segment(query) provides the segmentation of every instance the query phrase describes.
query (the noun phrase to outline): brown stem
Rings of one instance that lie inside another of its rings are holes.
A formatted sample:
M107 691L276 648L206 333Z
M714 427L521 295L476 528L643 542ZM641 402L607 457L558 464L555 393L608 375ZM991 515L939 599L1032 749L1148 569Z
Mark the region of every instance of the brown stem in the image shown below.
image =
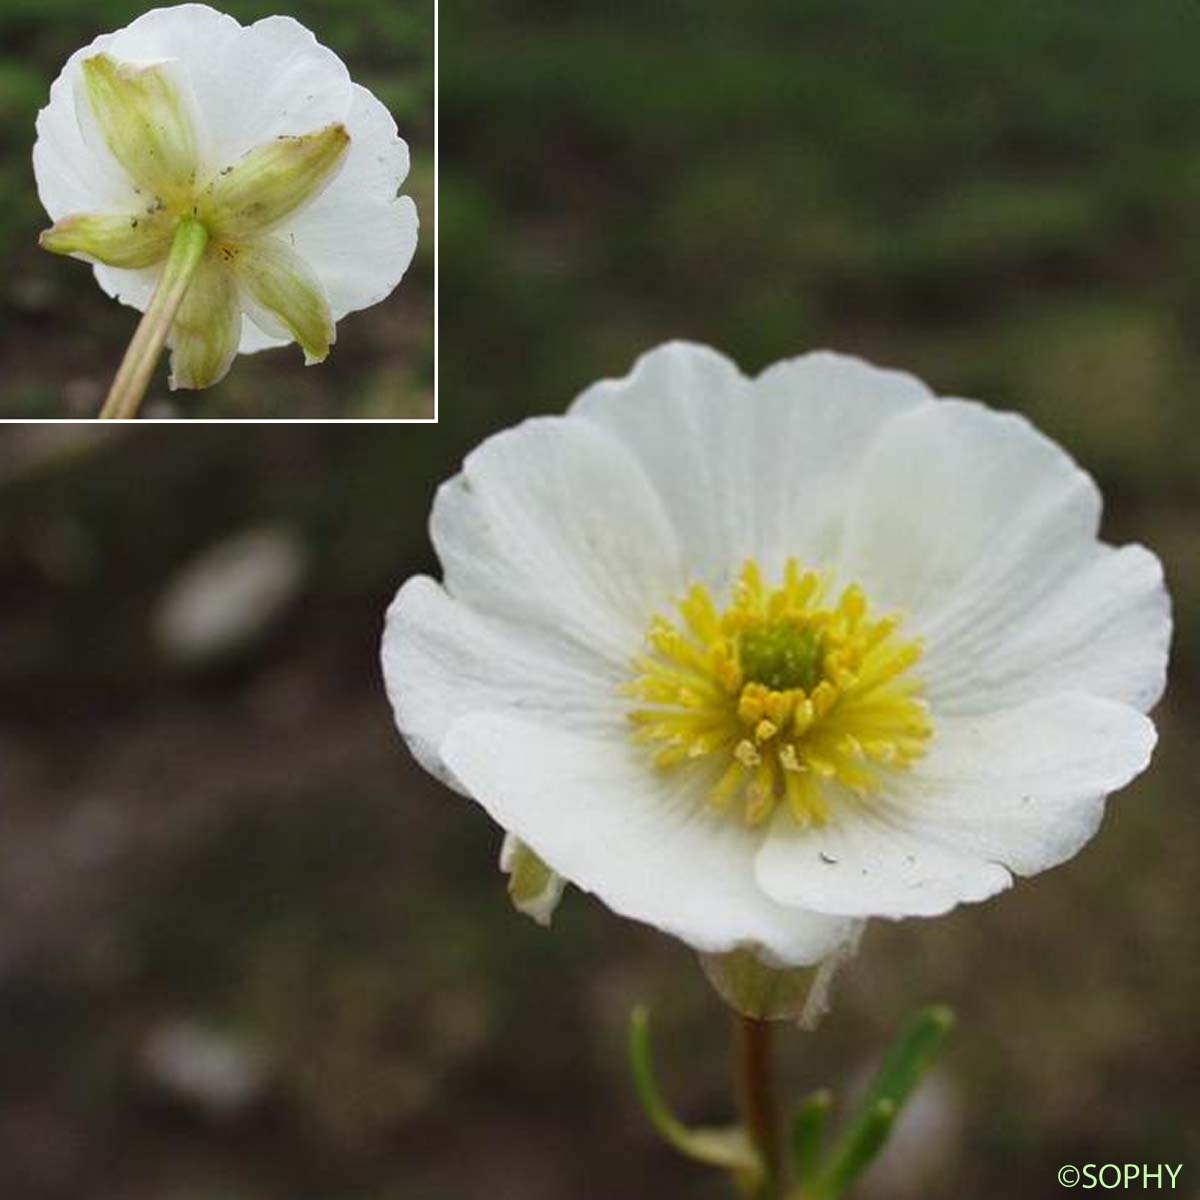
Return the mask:
M780 1195L783 1184L781 1126L776 1097L771 1049L771 1030L770 1023L738 1014L735 1018L735 1056L738 1102L744 1125L763 1159L767 1175L763 1192L764 1200L771 1200Z

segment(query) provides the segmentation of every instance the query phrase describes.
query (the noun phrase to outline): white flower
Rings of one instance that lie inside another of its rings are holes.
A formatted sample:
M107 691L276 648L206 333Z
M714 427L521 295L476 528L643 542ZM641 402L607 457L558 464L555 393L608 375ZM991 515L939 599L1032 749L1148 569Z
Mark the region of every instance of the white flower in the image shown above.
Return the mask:
M1106 797L1146 767L1156 734L1145 714L1163 690L1171 620L1158 559L1139 545L1115 548L1097 540L1101 498L1092 480L1023 418L933 394L914 377L825 352L779 363L751 381L713 350L674 343L646 355L627 378L594 385L560 418L533 419L485 441L438 493L430 524L445 583L418 576L402 586L389 612L382 662L398 725L420 762L485 809L550 868L622 914L658 926L709 954L746 948L773 965L814 964L850 942L866 917L935 916L1072 857L1099 827Z
M400 280L416 249L417 219L412 199L396 196L408 169L408 152L389 113L368 90L352 82L342 61L290 17L269 17L248 27L202 4L150 10L123 30L103 35L72 55L51 88L49 105L39 113L33 158L40 199L56 225L42 236L46 248L95 263L94 273L104 292L140 310L147 309L174 241L191 223L204 251L172 328L172 386L204 387L222 378L236 355L297 341L310 363L326 357L340 317L385 299Z

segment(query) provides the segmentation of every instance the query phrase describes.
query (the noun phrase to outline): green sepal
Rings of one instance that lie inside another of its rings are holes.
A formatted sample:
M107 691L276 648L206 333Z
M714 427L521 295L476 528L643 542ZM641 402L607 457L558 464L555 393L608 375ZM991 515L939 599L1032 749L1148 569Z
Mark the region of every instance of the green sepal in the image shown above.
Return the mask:
M64 218L39 236L39 245L51 253L63 255L84 255L90 260L118 268L137 269L148 267L163 260L169 252L174 234L175 221L165 211L152 214L75 214Z
M815 987L821 970L820 966L793 968L774 967L764 962L749 948L742 948L724 953L700 954L701 965L706 977L726 1004L742 1015L760 1020L795 1020L808 1027L815 1023L812 1001Z
M264 236L242 245L219 245L216 252L234 274L241 286L245 311L268 334L294 339L304 351L306 366L324 361L336 339L336 328L323 287L312 269L281 239Z
M194 185L198 166L197 143L189 106L166 64L138 65L119 62L103 52L82 61L86 100L107 146L133 181L161 203L169 204L182 200Z
M503 841L500 858L500 867L508 876L508 893L515 908L543 926L548 926L561 897L565 881L556 873L529 847L511 833L507 833Z
M169 384L172 389L199 389L211 386L224 377L236 356L241 337L242 317L236 282L210 247L196 269L173 323L169 340L172 351Z
M258 237L316 197L337 174L350 144L350 136L343 124L334 123L307 135L278 137L247 152L237 163L223 169L203 191L197 213L208 224L215 240L237 243Z

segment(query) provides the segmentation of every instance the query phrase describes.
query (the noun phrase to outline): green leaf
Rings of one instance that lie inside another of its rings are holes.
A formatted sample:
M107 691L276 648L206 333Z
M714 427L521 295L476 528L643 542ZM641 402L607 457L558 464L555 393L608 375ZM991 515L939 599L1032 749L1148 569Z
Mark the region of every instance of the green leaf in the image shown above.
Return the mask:
M852 1120L830 1156L829 1162L812 1190L816 1200L833 1200L841 1195L866 1168L882 1148L905 1102L938 1053L954 1023L953 1013L946 1007L938 1005L926 1008L917 1013L891 1047L857 1114Z
M817 1177L823 1152L823 1143L828 1116L832 1107L832 1095L828 1089L821 1089L808 1097L793 1116L790 1129L790 1142L793 1168L796 1180L801 1183L807 1183Z
M696 1161L729 1170L742 1190L750 1191L760 1186L765 1176L764 1164L745 1131L739 1127L709 1128L689 1128L676 1118L661 1096L653 1070L647 1009L639 1006L631 1014L629 1034L629 1052L636 1088L643 1107L656 1129L666 1142L682 1154Z
M825 1200L840 1197L876 1156L890 1135L898 1110L893 1102L883 1099L863 1109L840 1141L814 1190L816 1200Z
M954 1014L945 1005L933 1005L920 1010L912 1019L891 1048L864 1101L864 1107L869 1107L881 1100L889 1100L899 1110L939 1052L954 1023Z

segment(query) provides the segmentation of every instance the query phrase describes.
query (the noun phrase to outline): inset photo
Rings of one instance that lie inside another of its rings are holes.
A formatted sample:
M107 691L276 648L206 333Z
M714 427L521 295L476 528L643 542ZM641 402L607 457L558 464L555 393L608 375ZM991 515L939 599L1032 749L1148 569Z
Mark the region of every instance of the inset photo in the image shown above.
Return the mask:
M0 339L0 419L434 419L433 272L435 17L433 0L361 6L302 0L279 9L232 0L218 8L192 3L154 8L112 0L69 0L50 9L9 9L1 13L0 96L0 186L6 201L0 244L0 300L6 315Z

